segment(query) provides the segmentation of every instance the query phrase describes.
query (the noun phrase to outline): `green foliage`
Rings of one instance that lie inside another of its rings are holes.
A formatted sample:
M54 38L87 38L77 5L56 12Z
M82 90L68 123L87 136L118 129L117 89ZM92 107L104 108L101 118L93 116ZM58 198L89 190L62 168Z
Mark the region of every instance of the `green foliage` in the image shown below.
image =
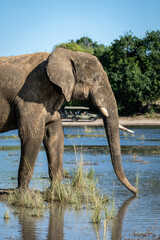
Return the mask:
M102 56L105 49L105 46L102 44L98 44L97 42L93 42L90 38L86 37L83 37L79 39L75 42L79 45L84 47L89 50L90 49L92 49L91 53L97 57L98 57L98 58Z
M110 46L105 46L92 41L89 37L83 37L79 39L75 42L72 40L68 43L64 43L55 47L62 47L76 51L88 52L96 56L101 62L104 68L107 73L118 104L118 108L121 114L125 114L134 113L141 110L143 104L147 102L148 106L151 102L158 100L160 93L160 31L158 30L156 31L146 32L145 37L141 39L135 36L133 36L132 32L129 32L119 38L114 40ZM84 104L81 101L80 105ZM70 104L74 105L74 102Z
M100 59L105 70L107 71L111 85L116 97L118 105L119 110L122 113L133 113L140 110L143 103L151 102L158 99L160 94L160 56L159 52L160 48L160 32L159 31L155 32L147 32L145 37L142 40L134 36L129 31L125 36L121 36L119 40L116 39L106 50Z
M93 50L92 47L88 47L84 45L80 44L80 45L75 42L72 40L68 43L63 43L59 45L55 46L55 48L58 48L59 47L75 51L86 52L92 54L93 54Z
M55 46L54 48L58 48L59 47L75 51L86 52L94 55L99 58L100 57L102 56L105 50L105 46L102 44L97 44L97 42L93 42L90 38L86 37L81 37L83 38L78 39L76 42L72 40L68 43L63 43Z

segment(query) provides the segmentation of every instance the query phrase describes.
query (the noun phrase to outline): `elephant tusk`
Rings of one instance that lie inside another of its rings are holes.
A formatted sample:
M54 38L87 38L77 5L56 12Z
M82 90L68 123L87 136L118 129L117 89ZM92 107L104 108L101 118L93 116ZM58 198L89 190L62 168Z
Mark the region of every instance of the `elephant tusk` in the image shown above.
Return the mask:
M123 126L119 124L119 129L123 131L130 132L128 133L133 133L135 132L131 130L126 128Z
M109 114L106 108L102 107L100 107L100 110L103 115L107 117L109 117Z

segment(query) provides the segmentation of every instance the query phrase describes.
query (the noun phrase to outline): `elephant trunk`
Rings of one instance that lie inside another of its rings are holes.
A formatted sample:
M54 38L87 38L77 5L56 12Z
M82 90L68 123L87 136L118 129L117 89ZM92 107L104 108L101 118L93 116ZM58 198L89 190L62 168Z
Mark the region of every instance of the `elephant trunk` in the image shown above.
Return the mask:
M100 86L95 84L95 86L92 91L91 94L91 98L94 105L98 107L99 110L103 116L104 127L105 129L110 151L111 159L114 170L118 178L123 185L133 193L135 194L139 191L138 190L130 184L125 175L123 170L121 156L120 142L119 135L119 128L124 131L126 131L131 133L134 132L120 125L119 122L118 112L116 100L115 98L107 77L105 72L103 70L103 76L101 80L102 84Z
M108 141L111 157L112 164L115 172L117 176L121 183L133 193L136 194L138 190L130 184L124 173L122 165L121 154L120 146L119 133L119 126L118 113L115 112L115 108L114 110L112 109L110 113L109 117L104 116L103 119L105 129Z
M138 190L130 184L124 173L122 165L121 154L120 143L119 132L119 128L124 131L131 132L129 133L134 132L124 127L119 124L119 119L117 105L116 100L107 77L106 73L103 70L103 75L101 81L104 85L102 86L97 85L92 92L91 97L93 102L98 108L101 113L102 113L103 117L104 127L105 129L110 151L111 159L114 170L118 178L123 185L133 193L135 194L139 191Z

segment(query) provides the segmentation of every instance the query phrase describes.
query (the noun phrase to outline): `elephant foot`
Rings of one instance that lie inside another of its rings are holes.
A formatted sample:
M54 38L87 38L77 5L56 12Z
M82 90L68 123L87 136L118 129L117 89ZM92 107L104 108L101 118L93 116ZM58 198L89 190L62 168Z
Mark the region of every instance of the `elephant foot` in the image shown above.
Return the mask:
M57 172L53 174L53 173L50 172L49 175L50 181L51 183L55 181L56 180L60 181L63 180L64 176L63 170L58 170Z

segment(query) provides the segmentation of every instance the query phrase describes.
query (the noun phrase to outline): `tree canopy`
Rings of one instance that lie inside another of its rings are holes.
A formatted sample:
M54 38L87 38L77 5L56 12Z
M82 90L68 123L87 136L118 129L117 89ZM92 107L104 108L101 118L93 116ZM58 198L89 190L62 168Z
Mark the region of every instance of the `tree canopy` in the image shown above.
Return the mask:
M93 41L87 37L83 37L75 41L72 40L68 43L64 43L55 47L62 47L76 51L80 51L87 52L94 55L99 59L102 64L104 69L108 75L111 86L115 95L120 113L127 114L131 113L135 113L141 109L143 104L146 103L150 104L152 102L156 100L160 97L160 30L154 31L146 32L145 36L141 39L135 36L133 36L132 32L127 32L124 36L120 36L119 39L115 39L110 46L106 46Z

